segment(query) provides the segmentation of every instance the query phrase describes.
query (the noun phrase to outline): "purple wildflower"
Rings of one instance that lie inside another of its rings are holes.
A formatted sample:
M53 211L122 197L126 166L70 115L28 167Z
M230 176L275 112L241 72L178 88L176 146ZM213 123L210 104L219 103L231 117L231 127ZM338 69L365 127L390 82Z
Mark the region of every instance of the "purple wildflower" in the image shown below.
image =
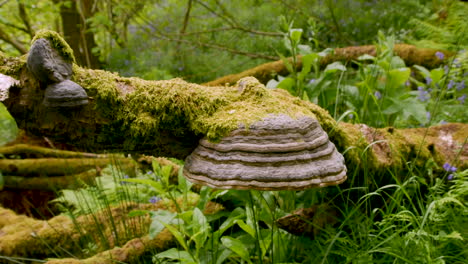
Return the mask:
M458 98L456 99L462 104L464 104L465 103L466 95L467 94L464 94Z
M457 170L458 169L454 166L453 166L447 162L443 165L443 169L448 172L456 172Z
M409 80L408 79L405 83L405 86L410 86L411 84Z
M426 116L429 121L431 117L431 113L430 112L426 112Z
M154 204L161 200L162 200L162 199L156 196L152 196L149 200L150 203Z
M451 89L455 86L456 82L454 80L450 80L447 86L448 89Z
M444 53L443 53L439 51L438 50L435 54L435 55L439 60L443 60L444 58Z
M445 171L449 171L451 167L452 166L448 163L444 163L443 168Z
M314 79L311 79L309 82L309 84L313 84L318 80Z
M380 92L378 91L377 90L374 94L374 95L378 100L381 99L382 96Z
M427 76L426 78L425 76L426 84L429 85L433 82L432 81L431 77Z
M348 115L349 120L350 119L353 119L354 117L354 115L352 113Z
M451 181L452 179L453 181L454 175L455 174L449 174L447 178L447 180Z
M466 89L466 85L465 80L462 81L457 84L457 90L460 91L464 89L465 87Z
M448 74L449 72L449 67L450 66L446 65L445 64L444 69L445 74Z
M427 92L423 87L419 86L418 88L419 94L418 98L421 102L425 102L429 100L430 99L430 95L428 90Z

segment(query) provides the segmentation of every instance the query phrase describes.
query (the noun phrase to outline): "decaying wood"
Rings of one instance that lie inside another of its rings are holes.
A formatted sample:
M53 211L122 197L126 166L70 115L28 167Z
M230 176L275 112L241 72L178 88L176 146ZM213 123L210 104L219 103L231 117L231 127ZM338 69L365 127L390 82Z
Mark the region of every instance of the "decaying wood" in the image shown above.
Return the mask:
M110 263L111 259L122 261L130 261L137 258L147 252L165 249L173 243L173 237L167 230L163 230L156 238L150 241L147 236L151 219L148 215L129 217L128 213L134 210L166 210L175 211L175 205L169 201L163 200L155 204L143 204L127 203L90 215L80 216L74 219L64 215L54 217L47 221L33 219L23 215L18 215L10 210L0 207L0 255L13 257L17 256L35 258L45 258L56 257L57 255L76 256L77 260L57 260L50 263L74 263L81 258L85 258L84 263ZM85 256L81 243L86 241L92 242L96 244L98 252L102 252L93 257ZM209 202L204 210L204 214L213 214L223 209L221 205ZM189 206L195 206L197 199L190 201ZM182 205L182 200L178 202Z
M64 189L75 189L89 185L94 185L96 177L100 175L96 170L92 169L92 170L87 171L73 175L66 176L44 177L19 176L7 175L3 175L4 181L4 188L12 189L33 190L56 191Z
M429 128L411 129L396 129L392 128L376 129L357 124L338 123L323 109L318 106L291 96L286 91L279 89L267 89L254 78L248 77L241 80L234 86L219 86L211 87L187 83L179 79L164 81L147 81L136 78L125 78L105 71L84 69L74 65L72 80L84 88L89 98L89 104L83 107L71 108L49 108L43 105L44 88L31 74L26 68L24 59L1 57L0 62L0 72L18 79L20 83L10 89L9 97L4 103L19 125L29 133L48 137L51 141L67 143L82 151L98 152L103 151L135 152L183 159L189 155L197 145L200 138L205 137L215 140L227 135L241 124L251 124L272 114L285 114L296 118L303 115L315 117L320 123L340 152L345 152L347 167L360 167L365 156L367 170L407 169L406 162L411 160L414 166L421 166L429 160L433 160L440 166L447 161L461 168L467 167L467 147L465 141L468 136L468 124L448 124ZM429 66L441 63L434 54L435 50L418 49L407 45L396 45L395 50L407 61ZM337 50L334 55L343 58L354 58L362 54L375 52L375 46L348 48Z
M271 79L278 75L284 76L290 74L282 60L272 62L266 63L244 71L240 73L224 76L212 81L202 84L204 85L213 86L229 84L234 84L239 80L247 76L252 76L256 78L262 83L266 84ZM419 48L412 45L404 44L397 44L394 48L395 54L401 57L408 66L416 65L420 65L430 69L440 66L445 62L440 60L434 55L438 50L433 49ZM341 48L336 48L333 53L323 58L320 62L320 66L323 67L335 61L350 62L357 59L361 55L367 54L375 56L376 54L376 46L372 45L368 45L364 46L357 46ZM302 67L302 62L299 55L296 66L299 71ZM455 52L445 51L441 51L448 57L455 55Z

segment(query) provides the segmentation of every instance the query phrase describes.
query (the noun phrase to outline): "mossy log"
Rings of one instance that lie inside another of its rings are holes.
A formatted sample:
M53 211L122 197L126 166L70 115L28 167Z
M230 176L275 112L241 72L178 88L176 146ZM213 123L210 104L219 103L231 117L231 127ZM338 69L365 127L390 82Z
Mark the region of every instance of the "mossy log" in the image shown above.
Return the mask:
M34 190L55 191L65 189L75 189L89 185L94 185L96 177L100 175L95 169L91 170L80 173L73 175L66 176L46 177L28 177L20 176L4 175L4 187L10 189Z
M175 211L174 202L163 200L155 204L143 204L127 203L90 215L80 216L74 219L64 215L57 216L46 221L33 219L23 215L18 215L11 210L0 207L0 255L11 257L19 256L40 259L71 255L85 259L84 263L109 263L114 258L120 261L130 261L137 258L147 252L165 249L174 242L171 234L166 229L154 239L146 244L149 225L151 220L148 215L129 217L128 213L134 210L168 210ZM204 209L204 214L212 214L224 209L220 204L209 202ZM84 249L90 243L94 243L98 254L94 257L86 255ZM187 208L195 205L198 200L198 196L192 196ZM66 258L63 262L57 259L54 263L75 263ZM143 243L144 249L132 247L134 246L141 247ZM180 200L180 206L184 203Z
M25 144L17 144L13 145L5 146L0 147L0 154L7 156L13 155L16 156L20 156L23 158L27 157L28 158L43 158L47 157L60 158L104 158L108 157L108 155L80 152L71 151L55 149L37 146Z
M108 165L113 164L120 167L125 170L134 169L136 168L135 162L131 159L123 158L113 158L89 159L71 158L67 159L59 158L42 158L38 159L4 159L0 160L0 170L5 175L11 175L27 177L48 176L56 176L71 175L98 168L102 168Z
M183 159L191 153L198 143L200 138L205 137L212 141L219 140L241 125L247 126L273 114L284 114L294 118L305 116L316 118L340 151L344 152L348 168L363 166L368 170L406 169L406 161L412 160L416 166L421 166L430 159L440 165L447 161L464 169L467 165L467 148L465 142L468 135L468 124L450 124L428 128L414 129L396 129L392 128L376 129L357 124L338 123L323 109L316 105L299 99L280 89L267 89L254 77L245 77L232 86L206 86L188 83L180 79L161 81L148 81L135 78L125 78L113 73L100 70L91 70L73 66L72 80L85 89L89 97L89 104L81 107L71 108L49 108L42 104L44 89L25 67L25 58L10 58L2 57L0 61L0 72L20 80L19 85L11 86L9 97L4 103L22 128L33 134L46 136L56 142L66 142L81 150L95 152L110 150L147 153L157 156L167 156ZM434 50L421 50L411 46L401 45L396 47L397 52L408 60L427 66L436 59ZM334 54L351 54L355 57L363 53L350 48L338 51ZM372 51L371 46L356 50ZM62 40L55 40L63 46L68 45Z
M278 75L284 76L290 74L289 73L283 61L279 60L280 61L269 62L244 71L240 73L224 76L212 81L202 84L204 85L213 86L229 84L234 84L240 79L248 76L252 76L258 79L261 83L265 84L271 79ZM430 69L438 67L444 63L444 61L437 58L434 54L439 50L423 48L418 48L412 45L404 44L396 44L394 47L395 54L401 57L408 66L416 65L420 65ZM320 61L320 65L322 68L331 63L336 61L349 62L356 60L360 56L366 54L376 56L377 47L373 45L368 45L364 46L356 46L341 48L336 48L333 53L325 57ZM442 51L446 58L456 55L453 51ZM296 66L299 71L302 67L302 63L301 58L299 55Z

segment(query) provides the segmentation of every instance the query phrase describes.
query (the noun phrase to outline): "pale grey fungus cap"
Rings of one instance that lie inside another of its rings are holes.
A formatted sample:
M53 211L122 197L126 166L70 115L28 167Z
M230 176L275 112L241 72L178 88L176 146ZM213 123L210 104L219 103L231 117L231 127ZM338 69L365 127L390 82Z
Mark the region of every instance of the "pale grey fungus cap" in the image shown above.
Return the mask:
M338 152L317 120L311 117L303 117L294 119L286 115L273 115L251 125L247 130L243 125L216 143L211 142L206 139L201 139L198 146L186 159L184 169L184 175L192 182L220 189L246 189L269 190L296 190L340 184L346 180L346 168L343 156Z
M9 93L10 87L14 86L15 85L19 85L19 81L9 76L2 74L0 74L0 102L4 101L9 98Z

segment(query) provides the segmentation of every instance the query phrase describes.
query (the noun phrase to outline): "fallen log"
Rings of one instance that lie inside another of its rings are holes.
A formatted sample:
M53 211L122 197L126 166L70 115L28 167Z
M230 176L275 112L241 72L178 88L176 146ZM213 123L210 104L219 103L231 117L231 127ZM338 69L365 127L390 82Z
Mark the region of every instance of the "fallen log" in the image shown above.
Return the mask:
M74 65L71 79L84 89L88 96L88 104L72 107L49 107L43 103L45 94L45 85L38 81L27 68L25 58L11 58L1 57L0 62L0 73L19 79L19 84L9 88L9 97L4 102L21 127L33 134L46 136L54 141L68 143L83 151L97 152L107 150L146 153L156 156L167 156L183 159L191 153L203 136L214 143L241 126L247 127L272 115L282 114L295 118L305 116L317 119L339 151L345 153L347 167L359 168L366 159L365 170L407 169L406 162L411 159L418 167L431 159L441 166L446 161L461 168L467 168L467 148L465 141L468 135L468 124L450 124L428 128L412 129L397 129L393 128L377 129L357 124L338 123L323 109L316 105L299 99L280 89L267 89L254 78L249 77L239 80L235 86L217 86L211 87L193 84L177 79L162 81L147 81L136 78L123 78L114 73L97 70L84 69ZM54 38L53 43L61 43L61 47L68 45L58 36L45 34L45 38ZM418 49L408 47L407 56L416 56ZM450 143L453 148L446 148L444 143Z
M118 206L109 208L93 214L80 216L74 219L68 216L62 215L51 218L47 221L34 219L23 215L18 215L10 210L0 207L0 255L11 257L35 258L40 259L74 255L77 260L91 258L84 263L109 263L111 257L115 257L121 261L130 261L137 258L146 252L165 249L174 242L173 237L167 230L163 230L158 236L148 243L144 243L144 248L135 250L134 245L138 245L148 240L147 236L151 220L149 215L131 217L127 214L134 210L147 210L151 211L162 210L176 211L176 207L172 201L163 200L153 204L138 204L126 202ZM223 209L221 205L209 201L204 209L204 214L213 214ZM94 257L87 255L83 249L90 241L96 245L98 254ZM197 204L198 198L194 196L187 205L187 209ZM51 263L70 263L70 258L63 261L56 260ZM181 199L178 199L179 207L183 204Z
M248 76L252 76L258 79L261 83L265 84L277 75L285 76L289 74L288 70L282 60L275 61L263 64L236 74L227 75L203 84L208 86L231 85L235 84L239 80ZM444 62L436 57L435 54L439 50L423 48L418 48L412 45L404 44L396 44L394 48L395 54L401 57L408 66L416 65L420 65L430 69L441 66ZM334 49L333 53L322 58L320 62L320 67L323 68L327 65L333 62L340 61L346 63L350 62L365 54L376 56L377 47L373 45L367 45L365 46L357 46ZM296 67L299 72L302 66L301 56L298 56ZM456 55L455 53L450 51L440 51L443 52L446 58ZM292 64L292 60L289 57L289 60Z

